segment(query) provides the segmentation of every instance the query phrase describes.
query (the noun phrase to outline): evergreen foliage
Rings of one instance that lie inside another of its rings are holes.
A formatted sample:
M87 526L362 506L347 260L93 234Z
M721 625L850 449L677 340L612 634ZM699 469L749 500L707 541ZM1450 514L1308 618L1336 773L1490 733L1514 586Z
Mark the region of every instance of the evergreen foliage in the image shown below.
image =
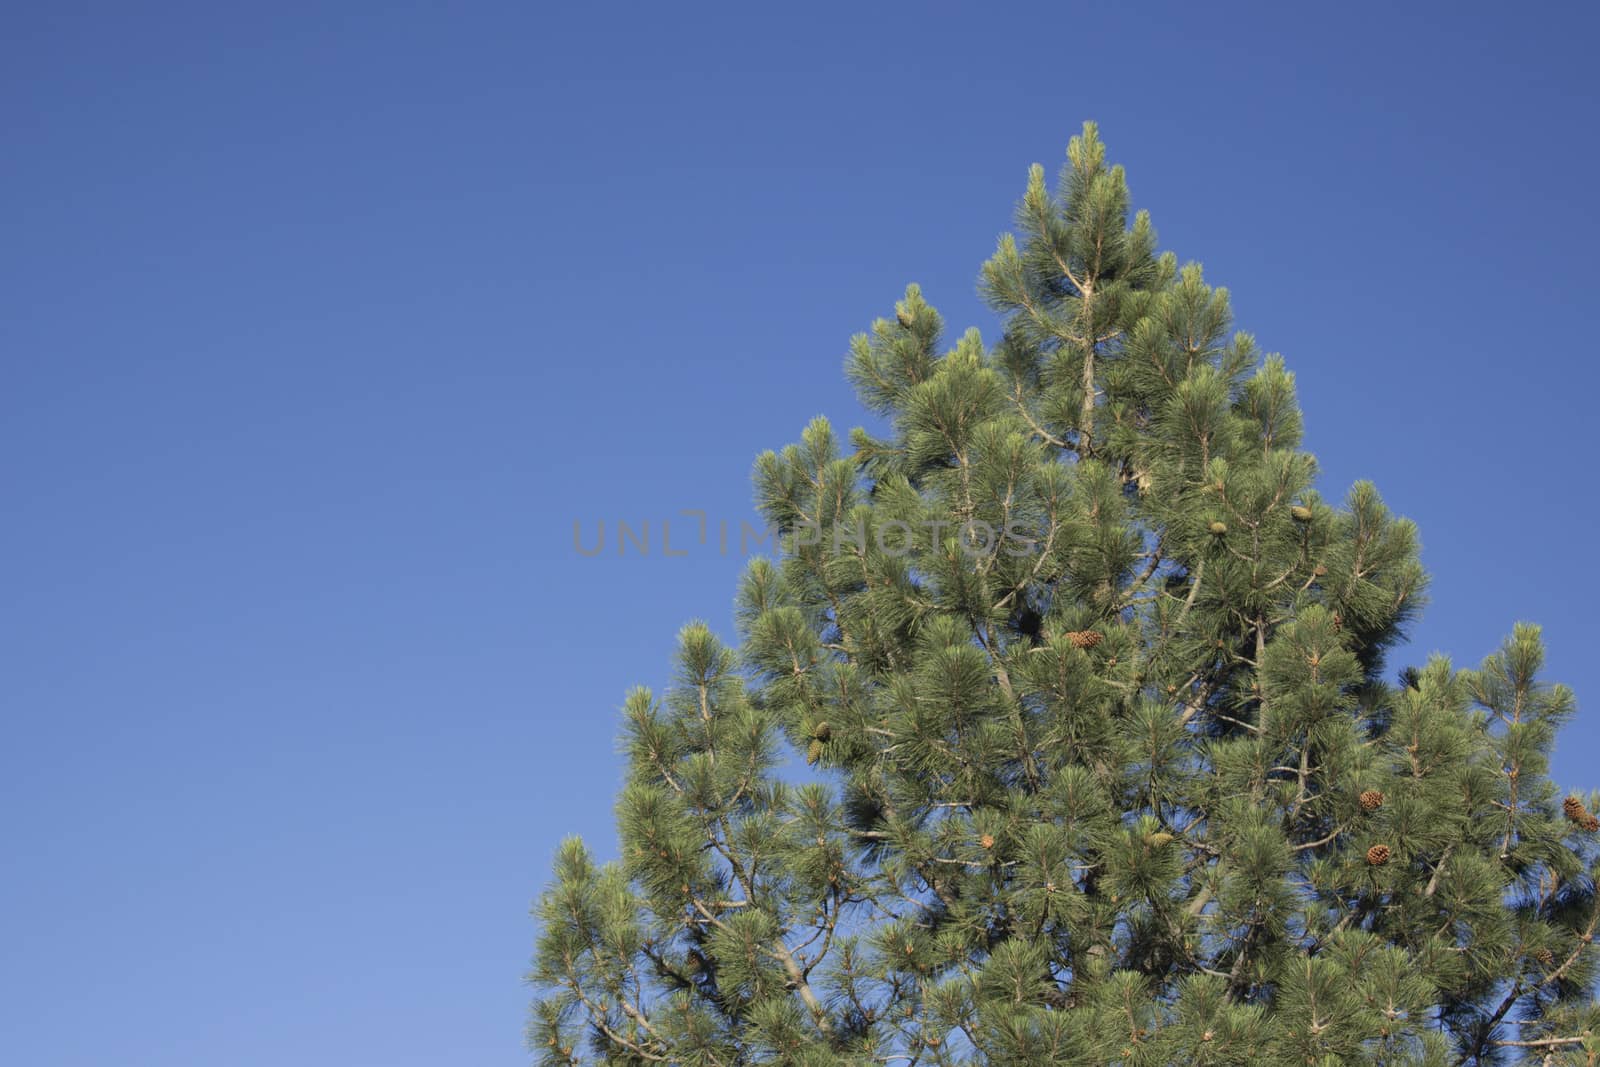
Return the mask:
M628 778L617 804L622 860L601 866L579 840L564 842L540 903L531 1044L541 1063L808 1064L1595 1064L1597 796L1565 796L1546 777L1556 729L1574 713L1573 694L1542 679L1540 629L1523 624L1476 670L1436 658L1388 683L1386 657L1424 602L1417 532L1362 482L1337 504L1317 494L1290 371L1232 327L1227 293L1165 253L1088 123L1053 191L1035 165L1010 235L982 269L980 288L1005 325L992 347L971 331L941 352L944 324L916 287L851 345L846 373L887 432L841 437L820 417L793 444L756 462L758 505L782 533L780 558L750 563L737 596L740 648L725 647L700 623L680 633L675 684L660 699L641 688L625 701Z

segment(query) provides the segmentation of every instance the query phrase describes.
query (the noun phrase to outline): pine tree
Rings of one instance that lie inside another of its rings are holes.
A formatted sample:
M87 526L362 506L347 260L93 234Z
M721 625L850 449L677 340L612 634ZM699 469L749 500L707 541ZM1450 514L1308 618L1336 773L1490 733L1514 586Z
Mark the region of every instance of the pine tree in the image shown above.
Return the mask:
M621 861L601 866L579 840L564 842L540 903L531 1043L542 1063L741 1064L1596 1063L1597 799L1560 793L1546 777L1555 731L1575 711L1571 691L1543 680L1540 629L1524 623L1476 670L1437 657L1388 684L1386 659L1424 602L1416 530L1361 482L1338 504L1319 496L1289 370L1232 327L1228 293L1163 253L1090 123L1072 143L1056 190L1034 166L1015 223L981 273L981 292L1004 321L992 347L971 330L942 352L943 321L916 288L850 346L846 374L887 430L841 438L819 417L795 444L756 462L758 506L782 534L778 558L751 561L738 592L739 648L726 647L698 622L680 633L676 683L660 698L636 689L625 702L628 778L617 805Z

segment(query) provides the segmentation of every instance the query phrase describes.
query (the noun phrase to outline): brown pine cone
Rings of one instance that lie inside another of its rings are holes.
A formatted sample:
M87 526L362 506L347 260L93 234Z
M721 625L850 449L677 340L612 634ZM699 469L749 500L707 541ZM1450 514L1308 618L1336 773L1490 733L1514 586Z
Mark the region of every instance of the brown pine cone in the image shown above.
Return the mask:
M1563 803L1563 811L1570 820L1577 822L1582 820L1583 816L1587 814L1587 810L1578 797L1569 795L1565 799Z
M1586 814L1578 825L1585 831L1591 833L1600 832L1600 818L1593 814Z
M995 844L995 838L990 834L984 833L980 839L980 846L986 850L991 850Z
M1542 948L1536 954L1537 961L1543 966L1548 968L1554 964L1554 955L1549 948Z
M1086 650L1096 647L1103 639L1103 635L1097 631L1089 630L1069 631L1066 636L1072 645L1077 648Z
M1367 812L1373 812L1382 807L1385 797L1383 792L1372 788L1361 793L1359 797L1359 802L1362 809Z
M816 724L812 732L812 738L816 740L825 742L831 738L831 728L828 722L823 721Z
M1367 850L1366 857L1367 863L1372 866L1381 866L1387 863L1391 856L1391 851L1387 845L1377 844Z

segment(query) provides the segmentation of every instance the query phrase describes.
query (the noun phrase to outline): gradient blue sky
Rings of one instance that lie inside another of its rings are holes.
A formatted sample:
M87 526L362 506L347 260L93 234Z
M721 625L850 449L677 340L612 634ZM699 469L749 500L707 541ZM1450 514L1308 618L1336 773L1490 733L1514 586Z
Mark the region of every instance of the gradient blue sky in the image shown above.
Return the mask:
M1054 172L1083 118L1094 118L1167 247L1233 290L1239 322L1296 372L1326 495L1366 476L1421 526L1434 597L1415 644L1475 665L1520 618L1546 624L1553 677L1575 685L1582 709L1555 764L1561 781L1600 786L1595 600L1581 569L1597 525L1594 428L1596 12L1594 5L1219 5L672 5L547 9L531 4L15 4L0 41L1 701L0 1060L24 1066L521 1064L531 902L559 838L579 831L610 855L616 711L628 686L664 682L676 629L697 616L729 635L737 553L660 557L659 523L687 507L736 523L750 514L749 465L820 412L847 428L862 417L840 374L845 344L916 280L953 326L996 330L973 285L1036 160ZM578 557L571 524L650 520L658 546L645 558Z

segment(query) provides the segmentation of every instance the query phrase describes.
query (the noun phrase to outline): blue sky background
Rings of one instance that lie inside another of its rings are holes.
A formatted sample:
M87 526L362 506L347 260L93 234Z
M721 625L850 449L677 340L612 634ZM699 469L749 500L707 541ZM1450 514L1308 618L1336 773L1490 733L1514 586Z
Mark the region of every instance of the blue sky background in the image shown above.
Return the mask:
M1166 247L1233 290L1239 323L1295 370L1326 495L1366 476L1421 526L1434 597L1415 643L1475 664L1521 618L1546 624L1553 677L1575 685L1582 709L1555 763L1560 781L1600 787L1595 598L1582 569L1599 520L1594 469L1596 7L1573 5L1138 5L545 8L532 4L196 4L17 4L0 39L0 574L0 825L0 1058L8 1063L337 1067L520 1063L533 899L559 838L576 831L610 854L617 709L628 686L665 682L675 631L696 616L729 635L738 553L661 558L658 525L684 507L750 521L750 463L822 412L846 428L862 418L840 372L847 342L917 280L953 328L996 329L974 283L1036 160L1054 172L1084 118L1094 118ZM652 522L650 557L577 556L572 523Z

